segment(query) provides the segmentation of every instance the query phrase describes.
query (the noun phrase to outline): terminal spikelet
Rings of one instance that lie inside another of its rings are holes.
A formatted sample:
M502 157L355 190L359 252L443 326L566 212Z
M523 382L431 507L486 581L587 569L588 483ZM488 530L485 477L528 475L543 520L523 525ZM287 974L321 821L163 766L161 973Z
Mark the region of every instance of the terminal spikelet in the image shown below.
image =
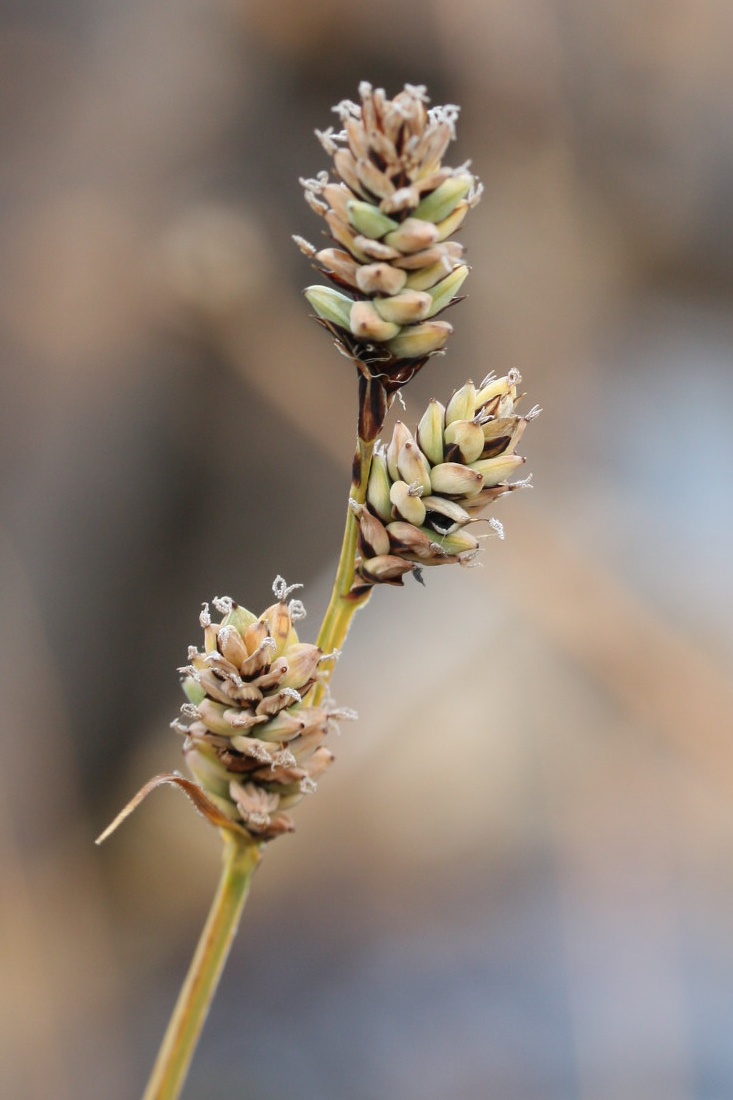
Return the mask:
M335 180L324 170L314 179L302 180L308 204L325 220L333 245L319 250L298 236L295 241L331 285L307 287L305 293L320 322L331 331L340 350L355 362L362 378L362 409L371 405L371 411L362 415L360 438L374 439L393 394L411 379L430 357L443 349L453 326L438 317L456 298L468 273L462 244L451 239L481 195L481 187L466 165L453 169L442 164L442 158L455 133L457 106L427 107L425 88L408 84L393 100L364 81L359 87L360 103L344 101L335 108L344 129L316 133L332 159Z
M189 664L181 669L183 689L188 699L174 725L185 736L183 752L190 771L217 810L261 843L295 828L287 810L316 787L316 779L334 759L323 741L336 718L350 716L327 705L308 706L307 693L322 677L321 664L325 656L317 646L300 642L293 623L305 615L301 602L287 599L292 589L278 576L273 588L278 601L257 617L227 597L213 601L222 621L213 623L206 603L200 619L204 632L203 649L189 648Z
M434 399L421 418L414 436L400 420L396 424L389 445L378 447L372 464L365 504L351 502L359 527L359 553L352 595L359 597L376 583L402 584L404 575L411 571L420 579L420 567L452 563L468 564L476 557L481 543L469 528L486 506L503 495L528 484L530 479L514 482L508 480L526 460L514 451L527 425L541 411L536 406L523 416L515 410L522 395L516 392L522 377L515 370L501 378L487 377L478 389L471 381L454 393L446 408ZM488 521L493 532L502 537L501 525L493 519Z

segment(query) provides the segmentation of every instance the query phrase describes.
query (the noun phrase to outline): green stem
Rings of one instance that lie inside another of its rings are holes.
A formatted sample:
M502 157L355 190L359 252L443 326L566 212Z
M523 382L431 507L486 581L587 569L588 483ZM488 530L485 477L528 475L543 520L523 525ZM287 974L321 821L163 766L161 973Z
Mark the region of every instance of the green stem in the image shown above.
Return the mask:
M353 616L368 600L370 592L361 597L355 598L350 594L354 578L358 528L358 524L351 506L351 500L361 504L365 502L374 443L359 440L354 463L354 473L338 567L329 603L323 619L317 640L318 645L326 654L341 648L346 638ZM313 702L316 706L324 694L328 680L319 682L314 691Z
M260 850L256 844L243 842L229 834L222 834L224 838L223 869L216 895L156 1060L143 1100L176 1100L182 1089L194 1051L237 929L240 916L246 901L252 876L260 858Z

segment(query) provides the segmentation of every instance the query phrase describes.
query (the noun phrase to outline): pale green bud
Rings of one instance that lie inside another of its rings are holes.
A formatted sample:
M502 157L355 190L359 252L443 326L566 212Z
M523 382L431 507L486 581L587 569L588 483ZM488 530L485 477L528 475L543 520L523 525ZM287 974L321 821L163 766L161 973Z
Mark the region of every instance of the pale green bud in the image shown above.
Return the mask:
M347 211L350 224L356 229L358 233L372 239L380 239L388 233L397 229L399 224L391 218L381 212L379 208L368 202L352 201L347 203Z
M406 279L406 285L408 289L424 290L428 290L445 277L450 272L450 263L447 267L445 262L441 260L410 272Z
M239 633L243 637L248 627L257 621L257 616L240 605L233 603L231 609L226 615L222 621L221 627L234 627Z
M258 728L257 733L258 738L264 741L288 741L298 735L304 728L304 720L297 715L296 707L291 710L282 710L275 716Z
M479 460L471 464L470 468L482 475L484 487L494 487L503 481L526 461L523 457L513 454L503 454L496 457Z
M447 306L460 289L468 274L468 267L463 264L454 269L451 273L427 291L432 300L427 316L432 317Z
M436 538L436 533L427 528L423 528L423 532L435 542L446 554L455 555L477 550L479 546L477 539L464 530L457 530L453 533L441 535Z
M441 242L450 237L462 224L470 208L468 202L461 202L450 215L437 224L438 234L438 241Z
M460 201L467 195L473 183L473 177L467 173L452 176L441 184L420 202L415 211L415 217L424 219L436 223L441 221L449 215Z
M333 323L346 330L350 330L350 312L354 300L332 288L317 286L309 286L304 292L309 303L320 318Z
M369 506L384 522L388 522L391 517L390 490L390 479L388 473L386 455L380 451L376 451L373 456L370 471L366 497Z
M389 349L396 358L419 358L440 350L445 344L454 327L447 322L441 321L427 321L403 329L398 336L388 342Z
M446 426L456 420L469 420L474 417L476 410L476 386L470 381L453 393L446 409Z
M182 682L182 686L184 693L191 704L195 706L199 704L204 698L206 693L203 687L191 676L186 676Z
M488 403L498 396L503 397L511 393L513 399L516 395L516 388L508 376L497 378L488 377L483 383L476 396L476 407L480 408Z
M186 763L192 774L204 788L210 796L216 795L224 799L228 792L231 777L224 766L214 757L194 745L184 750Z
M432 398L418 425L417 432L417 438L420 448L432 464L436 465L442 462L444 457L443 442L443 431L445 408L438 400Z

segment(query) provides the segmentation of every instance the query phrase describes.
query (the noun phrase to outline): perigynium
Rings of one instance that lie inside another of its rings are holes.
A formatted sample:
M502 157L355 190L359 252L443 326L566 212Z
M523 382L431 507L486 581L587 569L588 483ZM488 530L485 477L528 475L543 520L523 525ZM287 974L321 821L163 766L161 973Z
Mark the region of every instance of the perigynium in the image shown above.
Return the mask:
M530 481L511 479L525 461L515 450L537 407L521 413L518 371L461 386L444 405L433 399L412 432L399 420L387 441L378 441L390 403L431 357L442 353L453 327L442 315L457 299L468 273L463 246L454 236L482 192L467 163L453 169L442 162L454 134L458 107L429 107L424 87L408 85L392 99L365 82L359 86L360 102L342 101L335 109L343 129L317 132L334 170L302 181L309 206L324 219L329 242L321 249L296 236L298 245L328 284L309 285L305 293L312 310L358 373L357 445L343 541L331 597L315 642L301 641L295 625L305 616L304 606L280 576L273 585L276 602L258 615L228 597L213 599L217 622L206 603L200 615L203 645L190 647L186 664L180 670L186 700L172 725L183 737L183 756L193 779L171 772L151 778L99 838L104 839L157 785L176 784L220 833L224 842L221 882L144 1095L144 1100L175 1100L180 1092L265 844L295 828L289 810L315 787L334 757L326 742L333 724L354 714L332 703L329 682L355 613L380 585L402 585L410 572L420 582L424 566L474 563L485 537L504 534L500 522L482 515L488 505Z

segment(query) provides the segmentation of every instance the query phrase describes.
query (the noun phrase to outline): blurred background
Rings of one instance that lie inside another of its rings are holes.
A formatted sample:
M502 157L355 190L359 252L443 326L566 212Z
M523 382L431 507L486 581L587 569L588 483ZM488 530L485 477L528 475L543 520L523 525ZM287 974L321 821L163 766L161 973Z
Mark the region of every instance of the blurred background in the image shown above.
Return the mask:
M198 634L199 603L223 592L260 611L275 573L304 583L310 641L326 603L340 539L354 433L355 377L310 318L300 290L313 276L289 235L318 239L323 225L305 206L298 180L327 166L313 132L336 121L329 108L367 79L394 95L406 82L426 84L434 102L463 106L450 164L470 158L487 191L463 232L473 270L447 356L431 362L405 395L412 424L432 395L445 399L467 378L519 368L531 403L545 407L522 443L537 488L496 505L508 539L488 545L481 569L429 571L426 589L381 590L358 619L334 681L337 700L361 712L336 741L337 765L297 812L298 832L269 848L184 1096L189 1100L483 1100L729 1100L733 1094L733 434L733 120L733 6L725 0L370 0L187 0L183 2L6 0L0 11L1 607L3 766L0 776L0 1093L9 1100L121 1100L140 1095L218 877L219 841L177 793L157 792L101 850L93 838L149 775L180 766L180 742L167 727L181 703L176 671Z

